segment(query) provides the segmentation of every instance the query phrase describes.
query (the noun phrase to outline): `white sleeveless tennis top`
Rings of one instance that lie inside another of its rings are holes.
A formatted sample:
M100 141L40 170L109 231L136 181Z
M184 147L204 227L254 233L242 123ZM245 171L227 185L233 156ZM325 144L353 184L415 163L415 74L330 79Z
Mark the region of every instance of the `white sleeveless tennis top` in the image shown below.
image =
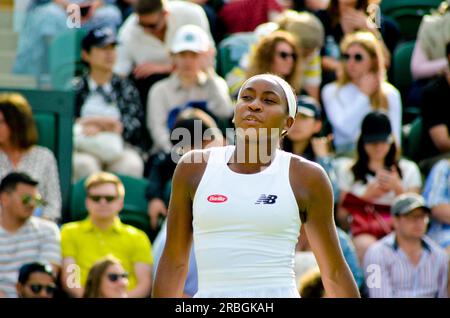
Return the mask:
M299 297L296 287L294 268L295 249L300 229L299 209L289 181L289 170L291 154L277 149L274 160L269 167L258 173L252 174L240 174L232 171L227 164L234 151L235 146L212 148L204 174L198 186L193 202L193 227L194 243L198 269L198 292L195 297Z

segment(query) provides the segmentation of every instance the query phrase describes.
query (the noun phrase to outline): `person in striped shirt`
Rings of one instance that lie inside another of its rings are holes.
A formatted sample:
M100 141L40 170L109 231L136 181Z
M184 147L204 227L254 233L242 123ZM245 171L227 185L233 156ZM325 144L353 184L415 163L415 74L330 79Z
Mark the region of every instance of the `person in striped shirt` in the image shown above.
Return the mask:
M55 223L44 219L33 216L34 209L43 201L38 193L37 187L38 183L25 173L17 172L13 172L4 177L0 184L0 297L17 297L16 284L18 280L18 273L21 266L26 263L35 262L47 263L51 264L56 279L61 262L60 241L59 229Z
M448 269L449 259L445 251L425 235L427 227L430 210L426 205L423 197L415 193L405 193L398 196L392 205L391 212L393 216L395 231L370 246L365 255L364 260L366 283L370 298L392 298L396 297L407 298L414 297L446 298L448 294Z

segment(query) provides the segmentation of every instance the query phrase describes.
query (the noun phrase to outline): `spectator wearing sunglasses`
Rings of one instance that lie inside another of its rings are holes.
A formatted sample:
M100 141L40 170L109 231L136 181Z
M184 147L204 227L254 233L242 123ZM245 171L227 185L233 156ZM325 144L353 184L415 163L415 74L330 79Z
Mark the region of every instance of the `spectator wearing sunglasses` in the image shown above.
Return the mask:
M397 23L391 18L382 14L382 12L373 10L377 7L370 4L380 0L330 0L327 10L320 10L315 13L321 21L324 27L325 33L325 44L321 53L322 55L323 83L328 83L336 79L340 68L339 57L342 52L339 49L338 45L345 36L354 32L361 31L370 32L379 39L382 53L384 57L384 63L388 67L390 63L390 57L400 39L401 34ZM372 23L367 22L372 20Z
M123 224L117 214L123 209L124 203L125 189L119 178L111 173L99 172L91 175L85 180L85 187L87 195L85 203L88 211L88 216L85 220L64 224L61 230L61 240L63 261L62 280L62 286L67 293L74 297L82 297L89 270L95 262L108 255L112 255L117 258L128 273L130 273L128 291L129 297L147 297L150 293L152 279L151 274L151 266L153 262L151 244L146 234L133 226ZM79 269L80 279L74 282L74 268Z
M35 122L33 118L32 110L28 102L22 95L15 93L2 93L0 96L0 179L4 177L9 173L15 171L21 171L26 173L34 179L39 180L38 190L48 204L35 210L35 213L44 218L54 221L58 221L61 216L61 197L57 163L53 153L49 149L37 145L38 136Z
M18 280L18 273L21 265L30 262L41 262L51 264L55 277L59 271L61 260L59 231L55 223L33 216L34 209L43 201L38 193L38 182L25 173L13 172L4 177L0 184L0 203L1 209L0 220L0 298L3 297L13 298L17 296L16 284Z
M271 73L279 76L288 82L296 92L299 92L301 83L301 67L299 50L295 38L289 33L285 31L276 31L261 39L249 59L249 68L247 72L247 79L255 75L265 73Z
M86 282L86 286L83 294L83 298L128 298L127 289L129 283L128 274L123 268L119 260L111 256L108 256L96 262L89 271Z
M380 43L372 33L366 32L356 32L345 37L341 44L342 60L338 80L325 86L322 91L322 97L324 108L334 136L334 146L338 154L350 154L356 149L356 144L360 131L362 121L365 115L374 110L381 110L387 113L390 120L394 136L397 143L401 142L401 120L402 110L400 94L397 89L385 80L385 69L383 56Z
M37 262L24 264L20 269L19 272L18 282L16 286L18 298L53 298L55 294L57 288L52 268L50 265Z
M131 75L136 79L137 86L140 91L143 104L145 105L147 100L147 94L151 86L157 81L168 76L174 70L170 54L170 47L173 41L175 34L180 27L187 24L197 25L207 33L210 40L210 48L208 60L203 64L213 65L215 48L207 17L201 6L185 1L142 0L138 0L135 6L135 13L129 16L119 31L118 58L115 67L115 73L125 77Z
M270 73L280 76L290 84L298 94L300 93L302 80L301 66L302 60L297 40L292 34L286 31L278 30L279 26L273 23L266 23L255 31L259 39L251 49L249 54L242 57L239 67L235 67L227 74L226 79L232 96L236 97L241 86L246 79L258 74Z

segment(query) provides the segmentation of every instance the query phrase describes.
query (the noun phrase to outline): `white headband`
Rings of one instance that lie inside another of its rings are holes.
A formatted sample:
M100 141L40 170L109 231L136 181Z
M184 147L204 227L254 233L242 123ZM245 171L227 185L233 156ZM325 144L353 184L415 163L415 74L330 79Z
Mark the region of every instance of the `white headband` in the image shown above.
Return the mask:
M264 79L273 80L279 84L282 88L285 94L287 100L289 113L289 116L295 119L295 118L297 111L297 100L292 88L286 81L278 76L271 74L260 74L251 77L244 82L241 87L238 94L238 99L241 94L243 88L247 82L255 78L260 78Z

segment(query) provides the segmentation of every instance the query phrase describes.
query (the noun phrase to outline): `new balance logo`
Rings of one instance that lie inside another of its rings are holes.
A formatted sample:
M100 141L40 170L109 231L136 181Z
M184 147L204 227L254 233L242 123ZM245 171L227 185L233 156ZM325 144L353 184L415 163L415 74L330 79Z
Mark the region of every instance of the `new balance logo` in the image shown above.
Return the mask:
M255 203L256 204L274 204L276 202L277 196L278 195L268 195L262 194Z

